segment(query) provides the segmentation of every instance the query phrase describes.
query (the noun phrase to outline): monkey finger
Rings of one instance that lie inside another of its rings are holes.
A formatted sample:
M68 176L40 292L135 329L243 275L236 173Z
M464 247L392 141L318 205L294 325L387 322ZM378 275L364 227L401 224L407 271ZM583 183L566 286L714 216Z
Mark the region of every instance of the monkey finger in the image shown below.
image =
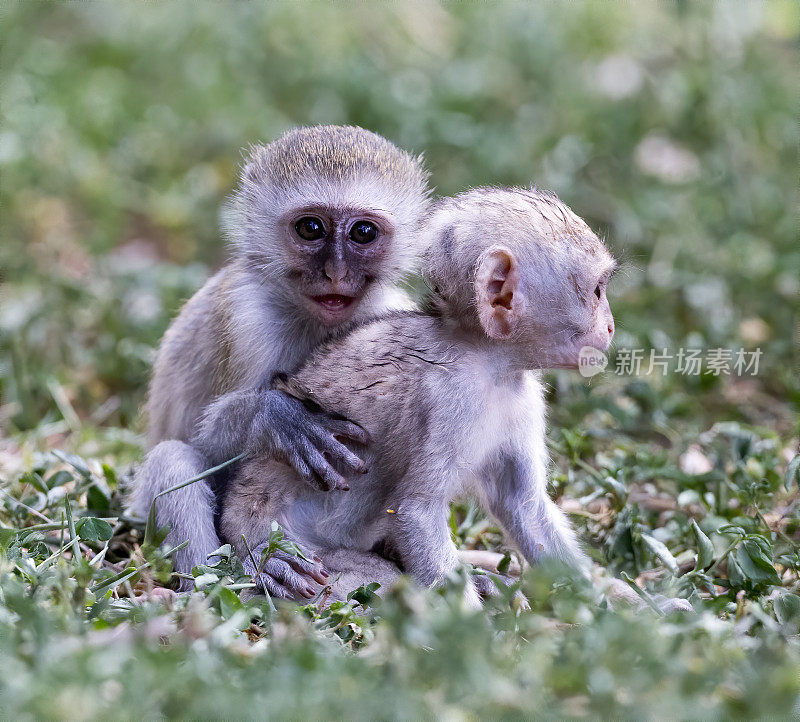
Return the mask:
M298 573L285 561L273 555L265 564L261 575L267 575L277 582L290 592L292 598L302 597L311 598L316 594L316 590L313 585L313 581L307 577Z
M323 485L320 487L326 490L349 490L349 485L346 479L334 469L324 456L317 449L309 448L304 458L312 470L319 477Z
M347 472L358 473L365 473L369 470L367 464L355 453L335 438L329 437L322 445L322 451L324 451L335 465Z
M311 561L280 551L275 553L275 556L285 562L296 571L309 577L320 584L326 584L330 575L321 562Z
M262 573L259 577L258 582L262 589L273 598L292 600L294 599L294 595L274 578L267 574Z
M324 483L319 477L311 468L297 451L290 449L285 452L286 460L305 482L316 489L324 491L328 490Z
M325 426L334 436L343 438L366 446L371 443L371 439L367 431L357 424L348 420L329 418L324 423Z

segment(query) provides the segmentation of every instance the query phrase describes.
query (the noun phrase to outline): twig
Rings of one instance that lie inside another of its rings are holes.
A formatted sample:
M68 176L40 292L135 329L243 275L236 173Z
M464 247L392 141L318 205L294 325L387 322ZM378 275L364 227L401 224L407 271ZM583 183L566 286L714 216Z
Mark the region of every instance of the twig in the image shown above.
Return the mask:
M40 512L15 498L14 496L4 489L0 488L0 492L8 498L15 504L23 508L29 512L47 522L52 523L52 520Z
M238 461L244 457L244 452L214 467L208 469L196 476L190 479L163 490L154 496L153 503L155 503L155 500L164 495L175 491L197 482Z
M778 535L791 546L793 550L797 548L797 543L780 529L779 528L773 529L769 524L756 504L754 502L753 504L756 514L761 521L770 532Z

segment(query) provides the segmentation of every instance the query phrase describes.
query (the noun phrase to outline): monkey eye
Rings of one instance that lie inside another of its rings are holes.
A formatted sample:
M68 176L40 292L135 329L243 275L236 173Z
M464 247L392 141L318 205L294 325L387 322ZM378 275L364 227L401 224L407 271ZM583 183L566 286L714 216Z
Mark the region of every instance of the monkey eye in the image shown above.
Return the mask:
M319 240L325 237L325 229L322 223L318 218L311 216L307 216L299 219L295 224L295 231L300 238L310 241Z
M349 235L354 242L361 244L367 244L373 242L378 236L379 232L377 227L374 223L367 221L358 221L351 227Z

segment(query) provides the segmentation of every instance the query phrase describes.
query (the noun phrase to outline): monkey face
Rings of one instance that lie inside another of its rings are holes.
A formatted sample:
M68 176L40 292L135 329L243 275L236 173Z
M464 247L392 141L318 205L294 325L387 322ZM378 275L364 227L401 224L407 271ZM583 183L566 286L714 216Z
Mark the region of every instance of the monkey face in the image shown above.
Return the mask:
M360 302L371 286L379 277L384 258L391 247L395 231L389 212L353 207L335 207L310 205L295 210L280 220L288 260L286 273L291 282L289 286L297 301L311 316L327 326L336 326L349 320Z
M433 241L425 253L426 276L436 292L436 312L450 317L469 331L477 323L489 339L502 345L512 363L523 368L578 368L581 349L587 345L605 353L614 334L614 321L605 291L616 264L608 250L587 224L551 193L533 188L478 188L439 202L428 224Z
M614 261L596 237L591 236L576 244L572 238L562 243L540 245L534 241L520 245L521 251L516 253L506 246L492 246L479 257L474 285L479 320L487 336L506 345L525 368L578 368L581 351L586 346L605 352L609 347L614 331L614 322L606 292L607 286L614 269Z
M605 353L610 346L615 329L614 321L607 295L607 286L613 271L613 266L604 268L598 273L594 265L585 271L594 271L579 275L573 272L565 274L567 282L562 286L557 309L550 322L546 323L539 329L543 346L549 349L549 366L557 368L577 368L581 349L589 347Z
M585 249L571 250L549 265L548 273L537 273L533 279L528 278L529 295L539 298L544 312L531 314L523 325L523 335L527 337L526 345L535 365L542 368L578 368L581 351L586 346L604 352L608 350L616 328L607 295L607 286L615 268L615 262L596 239L597 253L587 253Z
M239 184L222 219L239 260L269 301L305 324L334 326L349 320L372 286L398 281L414 264L423 240L418 230L429 203L428 174L417 159L382 137L360 128L345 126L318 126L291 130L268 145L251 147ZM385 304L380 293L375 293L375 305Z

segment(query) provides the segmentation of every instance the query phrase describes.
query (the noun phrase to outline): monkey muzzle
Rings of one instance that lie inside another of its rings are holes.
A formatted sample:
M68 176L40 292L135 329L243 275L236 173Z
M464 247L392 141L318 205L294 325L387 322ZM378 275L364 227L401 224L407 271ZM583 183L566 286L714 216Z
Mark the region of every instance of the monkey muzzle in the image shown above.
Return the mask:
M328 310L340 310L348 308L354 301L354 297L336 294L325 294L311 297L313 301Z
M314 308L314 313L325 325L334 326L343 323L349 319L357 306L361 297L341 294L320 294L307 297Z

